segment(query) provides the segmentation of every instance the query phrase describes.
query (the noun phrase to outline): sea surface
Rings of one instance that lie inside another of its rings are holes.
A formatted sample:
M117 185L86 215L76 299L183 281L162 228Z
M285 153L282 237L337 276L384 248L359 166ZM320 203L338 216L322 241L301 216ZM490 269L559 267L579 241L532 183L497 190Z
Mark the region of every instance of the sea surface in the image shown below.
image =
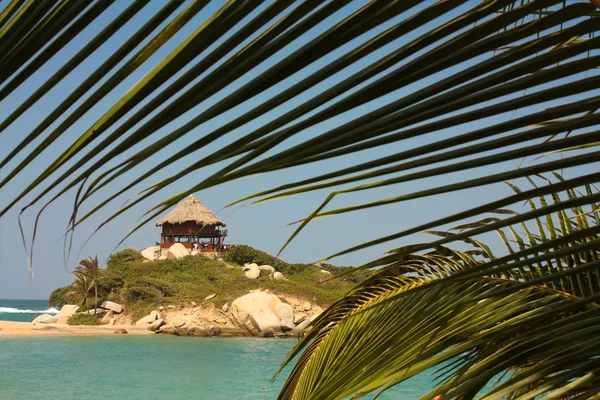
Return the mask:
M11 321L29 321L38 316L45 313L50 314L54 314L58 313L58 309L49 307L47 300L12 300L0 299L0 320Z
M203 399L219 400L240 399L275 399L290 367L270 386L269 381L278 368L285 355L295 343L295 339L195 338L168 336L117 336L0 338L0 399L23 400L52 399L69 400L120 399L134 400ZM417 399L432 387L431 374L422 374L386 392L380 399ZM6 311L0 315L0 319L26 320L49 308L43 301L26 301L0 300L2 309L16 309L27 312Z

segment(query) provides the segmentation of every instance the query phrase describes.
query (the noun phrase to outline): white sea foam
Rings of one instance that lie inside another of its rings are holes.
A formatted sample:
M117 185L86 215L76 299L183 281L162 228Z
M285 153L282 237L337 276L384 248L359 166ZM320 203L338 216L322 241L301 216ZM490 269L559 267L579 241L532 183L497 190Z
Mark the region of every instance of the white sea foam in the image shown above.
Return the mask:
M50 308L46 310L37 310L23 309L19 309L8 307L0 307L0 314L3 313L21 313L42 314L55 314L59 311L55 308Z

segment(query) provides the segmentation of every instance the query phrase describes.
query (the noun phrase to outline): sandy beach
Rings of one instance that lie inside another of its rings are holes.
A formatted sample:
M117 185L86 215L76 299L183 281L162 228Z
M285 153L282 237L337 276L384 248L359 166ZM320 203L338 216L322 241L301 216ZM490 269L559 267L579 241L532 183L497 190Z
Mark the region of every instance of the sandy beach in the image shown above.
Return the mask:
M121 329L126 329L129 335L155 335L155 333L149 331L145 328L128 325L114 325L84 326L72 326L64 324L36 324L29 322L0 321L0 338L36 337L53 336L107 335L113 335L116 330Z

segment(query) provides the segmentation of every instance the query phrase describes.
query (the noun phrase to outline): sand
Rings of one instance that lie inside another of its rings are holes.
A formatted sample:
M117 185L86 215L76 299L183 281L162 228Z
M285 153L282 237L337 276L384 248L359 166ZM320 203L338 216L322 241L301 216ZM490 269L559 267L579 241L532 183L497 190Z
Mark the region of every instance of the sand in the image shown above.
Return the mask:
M121 329L126 329L129 335L155 335L155 333L147 330L145 327L139 327L128 325L111 325L89 326L72 326L64 324L36 324L28 322L0 321L0 338L38 337L59 336L74 336L97 335L113 335L116 330Z

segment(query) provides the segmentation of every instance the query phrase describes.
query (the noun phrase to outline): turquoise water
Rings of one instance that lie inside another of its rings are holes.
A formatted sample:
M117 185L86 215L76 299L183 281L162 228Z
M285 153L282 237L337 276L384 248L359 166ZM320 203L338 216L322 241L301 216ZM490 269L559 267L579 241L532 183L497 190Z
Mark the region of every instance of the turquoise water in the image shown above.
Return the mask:
M274 399L284 380L283 376L272 386L267 385L286 353L296 341L289 340L240 338L189 338L169 336L136 337L118 336L100 337L64 337L0 339L0 399L20 400L54 399L67 400L118 399L161 399L210 399L214 400L243 399ZM431 377L423 374L387 392L381 399L417 399L431 388Z
M54 308L49 308L47 300L20 300L0 299L0 320L15 321L29 321L38 316L44 313L54 314L59 311Z

